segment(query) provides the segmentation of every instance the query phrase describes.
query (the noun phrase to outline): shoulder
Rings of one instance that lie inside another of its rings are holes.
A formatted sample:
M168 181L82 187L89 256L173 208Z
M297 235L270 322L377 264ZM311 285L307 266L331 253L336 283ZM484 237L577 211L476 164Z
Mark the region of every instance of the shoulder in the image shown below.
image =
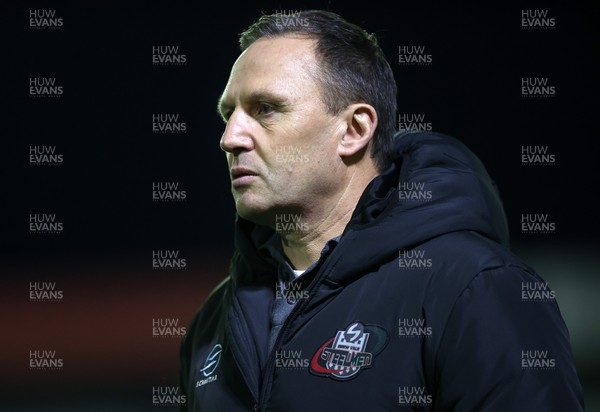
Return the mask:
M563 342L568 341L568 333L557 304L554 293L546 281L537 273L506 248L475 233L456 233L443 241L446 253L439 253L433 247L432 260L438 256L437 267L430 281L425 295L424 310L436 332L435 347L453 346L458 339L470 335L475 340L494 337L489 343L494 344L501 342L515 350L544 341L554 340L549 335L559 336Z
M485 279L493 277L494 281L501 284L518 284L522 281L541 281L539 275L506 247L475 232L469 231L461 231L443 235L429 241L421 246L425 254L431 261L432 270L426 294L435 296L438 301L440 292L447 297L447 304L452 305L468 289L482 283Z
M480 265L479 270L455 290L455 294L445 307L445 313L429 311L434 319L432 339L429 347L440 388L441 403L452 403L461 397L466 405L480 405L481 398L485 393L512 394L512 396L497 395L498 409L511 410L549 410L549 405L563 405L562 410L579 410L581 389L575 371L569 340L569 334L555 298L554 292L541 276L508 253L499 252L487 262ZM466 394L458 381L482 388L479 394L475 391ZM546 391L551 394L546 400L532 399L531 394Z

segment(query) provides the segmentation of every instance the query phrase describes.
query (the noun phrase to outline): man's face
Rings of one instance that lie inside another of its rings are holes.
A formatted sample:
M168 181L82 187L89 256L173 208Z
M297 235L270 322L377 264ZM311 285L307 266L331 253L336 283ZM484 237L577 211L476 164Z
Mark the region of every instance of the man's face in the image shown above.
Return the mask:
M227 124L220 142L221 147L226 153L232 182L231 187L238 215L261 224L272 225L275 214L289 212L301 213L316 207L325 199L332 196L340 187L339 179L343 163L336 151L338 139L345 133L346 126L341 116L329 115L322 101L318 84L314 74L318 71L312 40L287 37L261 39L252 44L235 62L219 104L219 110Z

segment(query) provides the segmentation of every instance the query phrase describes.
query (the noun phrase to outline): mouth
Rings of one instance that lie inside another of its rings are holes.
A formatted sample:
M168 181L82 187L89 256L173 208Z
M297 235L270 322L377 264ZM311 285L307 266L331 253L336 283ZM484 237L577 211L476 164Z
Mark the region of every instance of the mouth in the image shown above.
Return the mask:
M232 168L230 173L232 184L237 187L245 184L254 179L258 174L250 169L242 167L237 166Z

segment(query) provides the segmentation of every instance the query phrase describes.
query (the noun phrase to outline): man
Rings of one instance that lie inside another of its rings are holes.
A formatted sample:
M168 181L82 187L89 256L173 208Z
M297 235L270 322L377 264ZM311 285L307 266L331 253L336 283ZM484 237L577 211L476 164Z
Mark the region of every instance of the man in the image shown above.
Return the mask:
M553 298L523 301L522 285L543 285L541 278L508 251L507 223L496 189L479 160L456 139L433 133L395 134L396 88L392 72L373 36L332 13L308 10L295 18L295 24L287 24L281 15L263 16L240 36L241 51L217 107L226 124L220 143L226 153L237 214L235 248L228 278L210 295L190 325L182 349L181 380L189 411L389 411L393 410L460 411L577 411L583 408L581 389L573 364L567 329Z

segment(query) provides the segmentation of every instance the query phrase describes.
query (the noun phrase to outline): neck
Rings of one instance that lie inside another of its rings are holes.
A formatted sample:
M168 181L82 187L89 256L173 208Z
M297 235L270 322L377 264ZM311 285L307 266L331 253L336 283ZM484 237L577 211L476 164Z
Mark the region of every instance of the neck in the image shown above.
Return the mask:
M319 206L318 210L310 210L302 214L302 230L287 232L280 232L284 252L296 270L304 270L319 258L322 250L328 240L341 235L349 221L361 195L368 184L378 174L372 169L372 173L360 175L354 172L345 186L337 196L329 197L324 203L314 202Z

